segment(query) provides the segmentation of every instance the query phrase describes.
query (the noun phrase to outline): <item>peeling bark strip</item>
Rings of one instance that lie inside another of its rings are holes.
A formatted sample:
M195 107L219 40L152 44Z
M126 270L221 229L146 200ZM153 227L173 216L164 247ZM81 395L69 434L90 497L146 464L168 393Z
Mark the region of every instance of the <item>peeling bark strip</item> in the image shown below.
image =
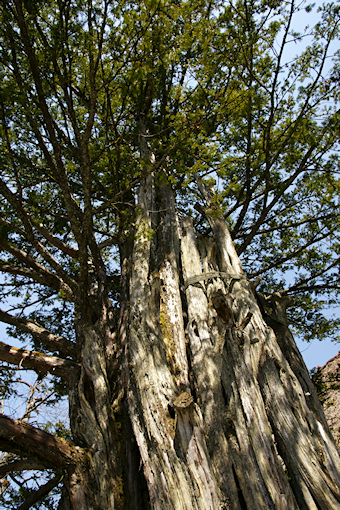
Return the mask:
M235 273L234 275L226 272L220 271L211 271L209 272L190 277L184 281L184 284L186 288L190 285L194 285L197 283L214 279L215 278L220 278L227 281L231 282L233 280L238 280L245 277L244 275L240 275Z

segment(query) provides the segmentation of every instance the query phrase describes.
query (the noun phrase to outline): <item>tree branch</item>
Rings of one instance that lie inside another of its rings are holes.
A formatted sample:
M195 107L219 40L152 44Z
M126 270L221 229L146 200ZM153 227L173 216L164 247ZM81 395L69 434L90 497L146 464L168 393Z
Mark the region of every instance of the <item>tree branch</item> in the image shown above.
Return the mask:
M328 231L328 232L313 239L298 248L286 256L279 259L270 264L256 272L249 275L249 278L255 278L260 275L273 268L277 267L281 265L285 262L297 256L298 255L310 246L326 238L331 235L334 231Z
M0 240L0 248L5 251L9 253L19 260L39 273L41 273L43 277L49 280L53 279L59 282L59 286L63 289L66 294L72 295L72 291L69 285L60 277L35 260L22 250L12 245L7 242ZM72 287L76 286L76 284L72 279ZM67 280L70 280L69 276Z
M0 415L0 447L2 451L11 452L30 459L38 461L41 465L48 469L53 468L58 470L79 464L85 462L85 455L80 449L75 447L65 440L54 436L44 431L26 423L24 424L17 420L14 420L4 415Z
M70 360L66 360L55 356L50 356L43 353L13 347L0 341L0 360L28 369L36 371L39 374L43 374L50 373L67 381L70 381L78 367L76 363Z
M52 478L45 484L41 486L38 490L33 492L28 498L17 510L28 510L36 503L46 496L58 485L61 480L61 475L59 474Z
M20 29L22 40L29 63L37 93L39 106L42 114L51 145L52 145L55 158L55 163L45 143L44 138L37 127L29 109L25 108L25 113L32 129L52 171L62 191L66 207L74 235L78 242L81 238L81 219L82 213L69 188L66 172L62 159L60 147L55 132L54 123L47 105L43 90L43 86L41 80L41 75L34 50L29 36L24 14L22 8L22 3L18 0L14 0L15 7L14 14L17 20ZM21 75L17 64L16 49L13 40L11 47L13 58L14 74L17 82L21 90L26 90L24 81Z
M17 510L28 510L36 503L46 496L58 485L61 480L61 475L59 474L52 478L45 484L41 486L38 490L33 492L28 498Z
M306 278L301 280L285 290L281 291L281 294L284 295L294 291L295 292L303 291L307 289L311 290L312 289L333 288L328 284L329 285L308 285L309 282L320 276L321 276L334 267L338 266L340 262L340 257L336 258L330 265L314 274ZM332 287L334 288L340 288L336 285Z
M51 243L54 246L59 249L64 253L69 256L76 259L80 256L78 250L71 247L67 245L61 240L52 234L50 232L47 228L44 227L42 223L36 223L38 224L33 223L38 231L43 235L45 239Z
M31 334L33 338L44 344L50 351L58 351L61 356L70 356L74 358L76 357L77 353L75 344L71 342L62 336L56 335L33 321L13 316L6 312L0 309L0 321L1 321L19 328L27 333Z
M302 159L297 169L291 176L281 183L281 186L279 186L271 202L264 208L256 221L253 226L249 234L238 250L239 255L243 253L252 241L265 219L268 214L281 199L284 195L288 188L290 187L300 174L304 172L307 163L309 158L317 146L314 142L308 149ZM322 135L325 133L325 129L322 130ZM321 138L320 134L319 141Z
M0 261L0 271L11 274L18 275L31 279L36 282L44 286L46 286L55 290L58 292L63 291L66 298L67 299L72 302L74 299L73 295L68 286L66 285L52 273L48 274L42 274L27 267L12 266L4 261Z
M12 206L18 215L22 222L25 230L25 238L32 243L32 245L43 258L54 270L56 272L55 277L59 279L72 289L76 289L77 285L76 283L67 273L54 258L51 254L35 237L31 221L25 209L23 208L21 200L13 193L2 179L0 179L0 191L7 200ZM2 248L19 258L25 253L9 245L8 243L4 243L6 246ZM27 264L32 267L32 263ZM16 250L16 254L12 252ZM35 267L38 265L35 262Z
M305 219L291 223L287 223L283 224L273 227L257 231L256 236L273 232L278 231L289 230L287 229L294 228L306 224L324 220L335 218L340 216L340 212L334 212L324 215L317 216ZM239 237L245 237L249 234L245 233L239 233Z
M10 472L16 472L28 470L45 470L46 468L41 463L34 461L26 459L22 459L24 460L18 460L5 464L0 465L0 476L3 476Z

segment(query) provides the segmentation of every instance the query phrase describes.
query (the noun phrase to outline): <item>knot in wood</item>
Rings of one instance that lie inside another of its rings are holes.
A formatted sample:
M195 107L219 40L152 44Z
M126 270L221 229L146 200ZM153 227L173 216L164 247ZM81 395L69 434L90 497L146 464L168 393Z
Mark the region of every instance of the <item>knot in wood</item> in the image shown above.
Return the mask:
M173 407L180 409L184 409L188 407L192 404L194 400L192 396L187 392L182 392L176 399L173 403Z

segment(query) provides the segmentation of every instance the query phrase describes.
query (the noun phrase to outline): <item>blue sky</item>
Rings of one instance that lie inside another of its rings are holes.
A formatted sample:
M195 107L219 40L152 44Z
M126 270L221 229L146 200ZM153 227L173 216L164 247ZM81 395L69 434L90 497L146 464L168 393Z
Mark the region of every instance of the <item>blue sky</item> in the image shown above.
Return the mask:
M340 350L340 344L333 342L330 340L322 340L324 341L315 340L309 343L297 340L296 343L303 357L308 369L310 370L315 367L320 366L324 366L328 360L332 358L337 355Z

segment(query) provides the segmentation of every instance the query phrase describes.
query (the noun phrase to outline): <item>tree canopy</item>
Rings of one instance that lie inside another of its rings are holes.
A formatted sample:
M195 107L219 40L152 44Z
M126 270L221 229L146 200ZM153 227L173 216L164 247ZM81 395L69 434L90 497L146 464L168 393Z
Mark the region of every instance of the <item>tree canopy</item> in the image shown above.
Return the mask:
M90 303L91 272L105 270L108 296L119 310L123 290L120 275L125 272L124 256L136 234L135 224L140 210L135 194L148 176L155 175L155 186L169 185L176 195L176 209L180 218L191 214L196 230L203 235L212 228L202 210L224 217L247 275L263 296L279 293L291 301L287 312L292 329L307 340L337 337L340 319L327 313L339 298L339 141L340 127L339 104L340 60L336 42L339 36L340 10L335 2L313 5L304 2L267 0L116 1L106 0L5 0L1 3L0 42L0 128L1 138L0 269L2 273L0 318L8 327L9 333L29 354L0 343L3 377L2 390L6 399L16 372L11 367L36 371L41 379L50 371L49 384L58 395L65 395L65 382L75 353L77 330L74 325L74 303ZM88 314L88 306L77 307L76 315ZM152 237L156 232L146 224L144 235ZM4 508L11 504L3 493Z

